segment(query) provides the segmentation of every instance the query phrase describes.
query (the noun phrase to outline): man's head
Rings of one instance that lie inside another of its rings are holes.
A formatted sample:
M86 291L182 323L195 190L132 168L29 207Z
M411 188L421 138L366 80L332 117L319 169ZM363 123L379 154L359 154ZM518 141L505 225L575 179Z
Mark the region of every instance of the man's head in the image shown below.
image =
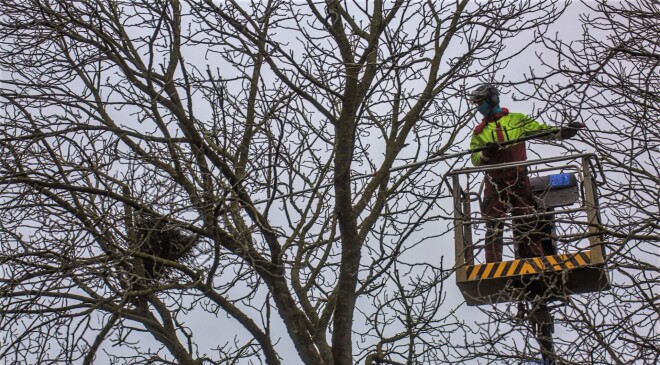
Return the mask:
M493 112L494 110L499 108L499 93L496 87L490 84L481 84L474 88L470 94L470 102L478 107L479 112L483 115L487 116Z

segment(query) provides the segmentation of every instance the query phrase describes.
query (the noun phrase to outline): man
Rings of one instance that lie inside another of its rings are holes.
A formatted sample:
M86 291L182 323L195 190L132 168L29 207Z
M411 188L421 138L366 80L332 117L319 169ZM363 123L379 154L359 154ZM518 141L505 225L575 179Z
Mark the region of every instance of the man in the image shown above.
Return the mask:
M521 113L510 113L507 108L500 108L499 92L493 85L483 84L476 87L470 95L470 102L474 104L483 116L482 122L476 126L471 140L470 149L485 147L483 151L472 154L471 159L474 166L491 165L523 161L527 159L525 142L514 143L503 147L501 143L517 140L522 137L553 129L548 125L536 121ZM503 219L509 206L512 216L517 217L536 214L536 204L532 196L530 183L526 167L519 166L488 171L485 175L485 188L481 211L487 221L485 242L486 262L498 262L502 260L503 240ZM536 216L513 218L513 236L518 245L518 257L526 258L544 255L541 242L543 237L538 230L540 225ZM572 121L568 126L560 129L556 134L547 136L542 139L567 139L576 136L579 128L583 128L584 124Z

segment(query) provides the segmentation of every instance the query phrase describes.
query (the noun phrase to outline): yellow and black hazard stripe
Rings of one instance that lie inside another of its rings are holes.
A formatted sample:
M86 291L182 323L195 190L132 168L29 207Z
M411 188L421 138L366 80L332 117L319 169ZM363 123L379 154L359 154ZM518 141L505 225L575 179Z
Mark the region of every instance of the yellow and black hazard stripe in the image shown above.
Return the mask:
M514 260L483 264L473 265L467 267L468 281L495 278L536 274L546 271L557 271L570 270L579 267L591 264L590 251L583 251L573 253Z

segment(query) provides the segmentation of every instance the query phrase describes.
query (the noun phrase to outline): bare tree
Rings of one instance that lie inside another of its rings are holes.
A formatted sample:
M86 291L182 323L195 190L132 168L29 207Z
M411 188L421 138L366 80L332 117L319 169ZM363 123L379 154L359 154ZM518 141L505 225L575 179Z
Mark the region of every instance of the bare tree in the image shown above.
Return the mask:
M492 77L528 45L505 48L503 41L525 32L542 32L563 10L553 2L438 3L430 1L319 2L109 1L0 1L0 52L2 124L0 131L1 210L0 359L18 363L91 363L103 357L113 363L281 363L291 342L300 361L307 364L441 363L449 361L450 333L463 327L444 304L443 284L453 265L428 255L431 240L448 232L436 223L450 213L438 203L446 193L439 178L448 167L427 164L391 173L391 167L446 153L466 136L459 132L473 116L461 99L466 85ZM222 333L209 339L195 321Z

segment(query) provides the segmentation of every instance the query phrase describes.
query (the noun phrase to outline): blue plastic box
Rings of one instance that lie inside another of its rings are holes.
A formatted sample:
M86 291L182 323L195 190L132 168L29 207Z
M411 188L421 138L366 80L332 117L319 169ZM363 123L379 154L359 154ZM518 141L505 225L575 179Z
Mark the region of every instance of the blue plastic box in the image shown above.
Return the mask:
M571 174L567 173L564 173L560 174L550 175L550 187L553 188L562 188L572 186Z

